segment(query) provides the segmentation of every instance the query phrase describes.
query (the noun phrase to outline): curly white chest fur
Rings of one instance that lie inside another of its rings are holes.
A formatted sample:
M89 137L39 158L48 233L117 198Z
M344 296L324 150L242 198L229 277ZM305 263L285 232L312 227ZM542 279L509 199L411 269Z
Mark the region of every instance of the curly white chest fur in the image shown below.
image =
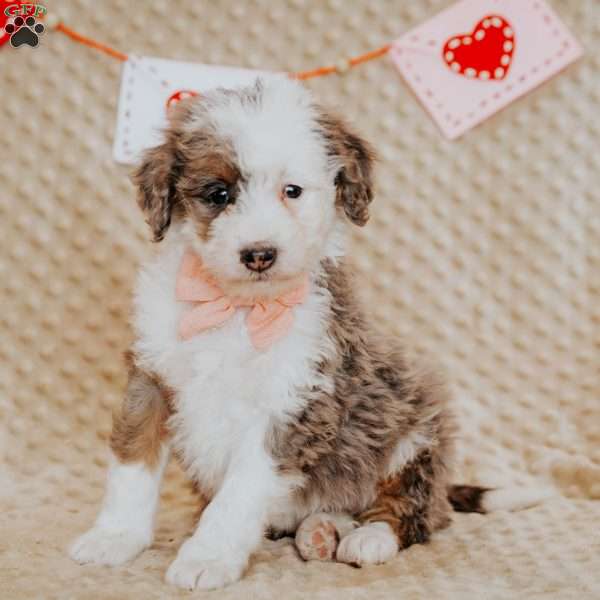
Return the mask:
M315 362L334 350L326 334L330 299L326 291L312 283L309 297L303 305L296 307L293 328L287 336L266 351L257 351L251 344L244 321L248 309L238 309L232 318L222 326L186 341L179 340L176 327L185 305L175 299L175 282L184 247L182 243L174 243L164 249L141 270L135 297L134 325L137 338L134 349L141 365L158 374L176 393L176 414L171 418L172 445L181 455L190 475L202 484L207 491L215 491L220 486L225 473L241 450L253 446L264 447L264 438L270 424L299 409L301 402L298 390L311 385L330 386L315 370Z

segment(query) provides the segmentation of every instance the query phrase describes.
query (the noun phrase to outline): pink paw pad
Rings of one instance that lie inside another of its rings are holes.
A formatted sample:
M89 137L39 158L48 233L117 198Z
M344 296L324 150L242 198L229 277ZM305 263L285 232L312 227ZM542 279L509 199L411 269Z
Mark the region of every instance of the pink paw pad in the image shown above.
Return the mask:
M327 520L320 517L315 519L309 517L299 527L296 534L296 546L302 558L307 561L312 560L328 561L334 560L339 540L339 535L333 522Z

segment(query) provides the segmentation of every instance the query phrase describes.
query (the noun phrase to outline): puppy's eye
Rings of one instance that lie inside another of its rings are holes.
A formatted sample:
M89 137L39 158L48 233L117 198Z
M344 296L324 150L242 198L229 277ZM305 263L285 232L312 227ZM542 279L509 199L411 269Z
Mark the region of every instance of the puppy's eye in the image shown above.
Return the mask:
M230 200L230 196L229 192L226 188L220 187L208 193L207 199L209 203L213 205L218 207L222 207L228 204Z
M283 192L285 197L293 199L298 198L302 194L303 190L300 186L290 184L285 186Z

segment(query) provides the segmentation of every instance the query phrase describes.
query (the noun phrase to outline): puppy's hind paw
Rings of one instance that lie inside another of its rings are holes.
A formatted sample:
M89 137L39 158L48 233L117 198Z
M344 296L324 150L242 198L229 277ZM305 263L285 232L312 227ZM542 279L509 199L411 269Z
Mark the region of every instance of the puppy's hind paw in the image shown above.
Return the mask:
M381 564L387 562L396 556L398 549L398 543L397 538L389 525L384 522L374 522L362 526L356 529L343 538L338 547L336 557L339 562L360 566L374 564Z
M93 564L111 566L116 566L124 563L132 559L142 552L151 542L148 536L143 536L136 532L126 531L113 532L97 528L92 528L73 542L69 549L69 554L72 559L81 564Z
M297 530L295 538L295 545L301 557L306 561L313 560L326 561L333 560L339 542L340 536L332 519L327 513L317 513L309 516L301 523Z

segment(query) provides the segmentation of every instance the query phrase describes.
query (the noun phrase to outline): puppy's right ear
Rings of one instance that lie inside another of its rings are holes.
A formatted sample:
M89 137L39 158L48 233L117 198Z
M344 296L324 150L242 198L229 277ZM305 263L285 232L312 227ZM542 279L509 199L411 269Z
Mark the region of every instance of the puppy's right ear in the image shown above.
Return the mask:
M153 241L158 242L162 240L171 222L173 214L180 206L176 188L176 184L181 174L183 163L183 159L179 150L182 126L191 114L194 98L181 101L169 111L169 125L165 132L165 141L158 146L149 149L144 152L141 163L132 176L132 181L137 187L137 201L144 214L153 234Z
M133 183L138 186L137 199L138 204L146 216L146 221L152 230L154 243L162 240L171 222L172 212L177 201L175 185L177 179L175 151L168 139L163 144L145 151L141 164L132 176Z

